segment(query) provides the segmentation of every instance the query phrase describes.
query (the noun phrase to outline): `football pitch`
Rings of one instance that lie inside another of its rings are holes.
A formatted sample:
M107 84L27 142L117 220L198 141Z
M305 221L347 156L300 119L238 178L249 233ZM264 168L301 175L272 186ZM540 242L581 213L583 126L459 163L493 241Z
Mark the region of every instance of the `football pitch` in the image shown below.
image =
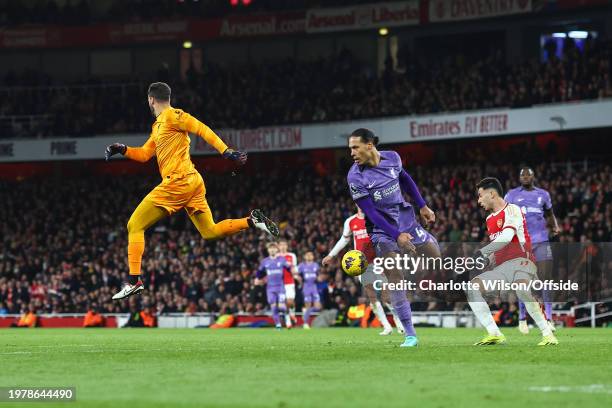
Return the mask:
M333 329L278 331L271 329L175 329L44 329L2 330L0 336L0 387L76 387L76 402L18 403L0 403L0 407L51 406L80 407L279 407L528 407L577 406L581 408L612 406L612 329L560 329L557 334L561 344L555 347L536 347L541 336L533 330L529 336L523 336L514 328L504 329L509 344L501 346L477 347L470 345L482 337L484 331L475 329L418 329L421 345L415 349L400 349L401 336L380 337L375 330L339 328Z

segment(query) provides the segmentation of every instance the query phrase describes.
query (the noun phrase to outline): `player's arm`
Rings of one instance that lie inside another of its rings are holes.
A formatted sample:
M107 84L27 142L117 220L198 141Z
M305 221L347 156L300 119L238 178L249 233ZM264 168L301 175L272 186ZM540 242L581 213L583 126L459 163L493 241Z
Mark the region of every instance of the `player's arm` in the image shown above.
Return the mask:
M263 261L259 266L255 273L255 283L256 285L260 285L263 284L263 279L266 275L266 270L264 266Z
M400 234L400 232L398 228L388 222L386 218L375 208L373 200L370 196L364 196L355 201L355 202L362 210L366 216L374 225L383 230L386 234L392 236L396 241Z
M420 211L421 216L425 219L426 222L431 223L435 222L435 213L428 207L426 202L422 196L416 184L410 175L403 168L399 175L399 182L401 190L405 193L409 194L411 198L415 201Z
M293 273L293 275L294 279L301 283L302 281L302 272L300 267L296 267L298 268L294 268Z
M562 231L559 225L553 210L550 194L547 191L545 195L544 206L544 213L549 225L553 226L552 227L553 236L558 234Z
M297 257L295 253L290 253L290 255L292 259L292 261L290 265L290 270L288 271L294 275L297 273L298 273L297 267L298 263L297 261Z
M226 158L244 164L247 159L246 153L230 149L220 137L211 129L208 126L191 115L185 112L180 111L177 119L180 129L199 136L203 138L205 141Z
M508 245L512 240L518 229L522 223L522 216L519 208L515 205L509 204L505 210L505 222L499 235L487 245L478 251L477 250L477 258L479 253L488 259L493 254Z
M133 160L141 162L145 162L149 160L155 153L155 143L152 136L140 147L130 147L120 143L114 143L106 147L105 153L105 157L106 161L109 161L111 156L118 154L121 154Z
M351 237L353 233L350 227L350 218L345 220L343 228L343 232L341 238L336 242L334 246L329 253L323 260L322 262L325 266L332 258L335 258L344 247L349 244Z
M427 205L418 188L418 187L410 175L403 168L399 175L399 182L401 190L405 193L409 194L411 198L413 198L419 209Z
M140 162L147 162L155 153L156 146L152 135L143 146L139 147L132 147L126 146L125 156L133 160Z

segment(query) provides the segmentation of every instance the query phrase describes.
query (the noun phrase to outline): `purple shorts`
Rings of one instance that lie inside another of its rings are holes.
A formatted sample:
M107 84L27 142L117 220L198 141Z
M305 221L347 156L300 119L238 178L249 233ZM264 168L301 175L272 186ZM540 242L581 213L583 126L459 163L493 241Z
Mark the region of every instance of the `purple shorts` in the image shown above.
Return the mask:
M320 302L320 296L318 292L317 287L305 286L303 289L303 298L305 303L311 303Z
M400 231L409 233L412 237L412 243L417 247L425 244L429 242L434 242L438 247L438 242L434 236L424 229L416 219L414 208L410 206L408 207L404 207L400 212ZM383 256L390 252L401 253L396 241L385 234L373 234L371 238L375 248L377 257Z
M398 253L402 253L396 241L388 236L379 235L375 240L373 237L372 241L375 247L377 257L381 257L391 252ZM425 230L420 225L411 231L402 231L404 232L408 232L413 236L412 242L417 248L429 242L432 242L439 247L438 243L435 237ZM416 232L418 232L422 234L420 237Z
M550 244L547 240L543 242L537 243L532 244L532 251L534 255L536 262L552 260L552 252Z
M285 293L284 286L277 287L279 286L270 287L268 286L266 290L267 296L267 301L270 306L284 304L285 302Z

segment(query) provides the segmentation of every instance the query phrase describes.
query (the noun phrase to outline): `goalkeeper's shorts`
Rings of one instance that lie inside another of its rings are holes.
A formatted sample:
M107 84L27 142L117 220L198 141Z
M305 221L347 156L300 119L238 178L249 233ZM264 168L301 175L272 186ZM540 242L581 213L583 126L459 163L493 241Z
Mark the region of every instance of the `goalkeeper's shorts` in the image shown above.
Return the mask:
M152 190L144 199L154 204L155 206L165 208L170 215L184 208L190 216L197 212L209 212L210 209L206 200L206 188L202 176L197 172L188 174L179 176L170 175L165 177L161 183Z

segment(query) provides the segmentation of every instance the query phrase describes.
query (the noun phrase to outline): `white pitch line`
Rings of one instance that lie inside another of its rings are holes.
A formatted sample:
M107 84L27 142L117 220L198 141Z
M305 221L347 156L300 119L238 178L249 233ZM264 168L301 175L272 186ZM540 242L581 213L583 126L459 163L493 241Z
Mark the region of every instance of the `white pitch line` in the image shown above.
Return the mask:
M77 350L59 351L55 352L51 351L22 351L4 352L0 352L0 355L8 355L31 354L38 354L75 353L77 354L82 353L98 353L121 352L151 352L168 351L164 349L99 349L97 350Z
M528 388L529 391L540 392L550 392L563 393L574 392L578 393L601 394L612 394L612 385L600 384L591 384L589 385L583 385L561 386L533 386Z

